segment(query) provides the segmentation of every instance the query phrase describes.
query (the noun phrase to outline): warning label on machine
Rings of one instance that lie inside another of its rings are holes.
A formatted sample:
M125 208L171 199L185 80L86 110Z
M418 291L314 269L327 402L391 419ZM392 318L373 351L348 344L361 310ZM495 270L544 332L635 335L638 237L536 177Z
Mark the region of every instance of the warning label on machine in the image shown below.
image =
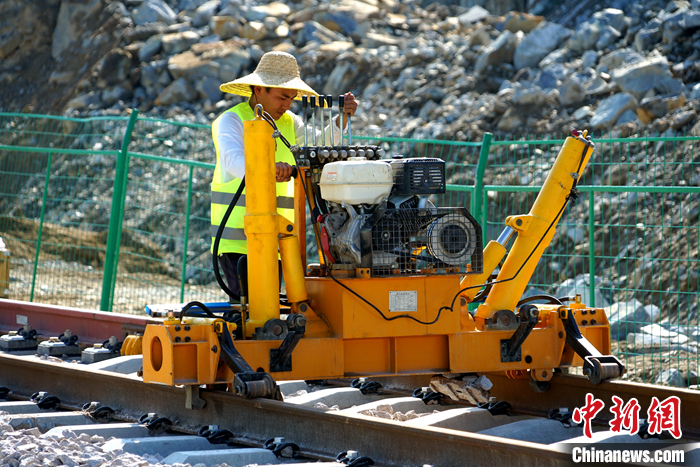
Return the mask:
M389 312L417 312L417 291L389 291Z

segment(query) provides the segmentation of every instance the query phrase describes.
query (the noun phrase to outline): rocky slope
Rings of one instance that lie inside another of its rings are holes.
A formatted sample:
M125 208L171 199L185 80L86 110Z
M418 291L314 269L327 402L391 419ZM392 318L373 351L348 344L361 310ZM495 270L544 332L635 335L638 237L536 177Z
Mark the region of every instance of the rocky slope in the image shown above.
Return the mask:
M0 82L0 107L6 111L83 114L123 114L126 108L137 108L151 115L189 115L193 121L208 122L231 104L217 85L251 71L264 50L285 50L297 56L305 80L324 95L352 90L364 103L355 128L364 132L415 134L452 139L476 139L484 132L546 135L567 131L572 124L600 132L616 128L626 134L642 131L689 130L696 119L700 76L700 1L611 2L616 8L600 8L594 3L539 1L531 9L549 14L548 18L514 11L498 17L479 6L470 8L423 1L369 0L261 2L238 0L89 0L7 0L0 7ZM527 2L481 2L504 9Z

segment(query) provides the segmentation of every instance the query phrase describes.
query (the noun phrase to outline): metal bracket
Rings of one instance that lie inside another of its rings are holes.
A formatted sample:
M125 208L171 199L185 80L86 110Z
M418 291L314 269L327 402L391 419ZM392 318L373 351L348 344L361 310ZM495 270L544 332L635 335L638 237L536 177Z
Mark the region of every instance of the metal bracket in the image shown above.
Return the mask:
M236 349L230 332L228 326L224 326L223 331L220 336L221 357L229 368L234 372L234 379L233 383L235 393L247 398L253 398L260 397L278 400L282 400L282 396L279 388L274 379L267 373L263 372L255 372Z
M305 332L306 318L299 314L290 314L287 319L287 327L294 332L288 332L283 341L278 349L270 349L270 371L275 372L292 371L292 364L291 355L294 349Z
M202 409L206 404L206 400L200 398L200 385L185 385L185 407L188 409Z
M519 310L519 314L520 324L510 339L501 341L501 362L508 362L521 361L521 346L532 330L538 322L539 311L535 305L522 305Z
M573 314L573 310L567 310L568 312L559 315L562 320L566 334L566 344L570 346L584 361L583 370L592 384L598 384L602 381L619 377L624 374L626 370L624 365L617 357L610 355L604 355L587 340L581 333L576 322Z

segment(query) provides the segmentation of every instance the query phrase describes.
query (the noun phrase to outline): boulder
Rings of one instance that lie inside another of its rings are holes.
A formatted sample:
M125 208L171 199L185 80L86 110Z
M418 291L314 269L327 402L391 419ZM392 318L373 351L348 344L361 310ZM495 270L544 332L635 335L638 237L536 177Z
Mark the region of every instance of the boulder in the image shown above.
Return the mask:
M190 50L181 54L176 55L168 59L168 70L174 79L185 78L192 82L208 77L213 78L218 78L220 71L221 65L209 58L197 55Z
M213 102L216 102L220 100L222 96L222 92L220 89L220 80L217 78L207 77L195 80L195 89L199 95L201 99L207 99Z
M123 36L126 42L129 43L140 41L145 41L154 35L161 34L165 31L166 25L162 23L146 23L148 24L139 25L132 28L127 28L124 32Z
M571 35L570 30L556 23L544 22L523 37L517 47L514 53L513 62L517 70L528 67L536 67L544 57L557 48L560 43Z
M625 110L615 123L615 126L619 126L628 123L641 123L636 113L630 109Z
M64 112L71 110L78 110L99 108L102 104L100 91L92 91L87 93L80 95L72 99L66 104L66 108Z
M592 19L599 24L603 26L609 26L623 34L626 32L630 19L626 17L625 13L621 10L613 8L607 8L603 10L594 13Z
M192 26L198 28L207 25L213 16L215 15L219 8L220 4L220 0L210 0L197 7L194 16L192 19Z
M286 18L291 12L291 8L284 3L278 2L272 2L261 5L249 7L246 18L248 21L257 20L263 20L267 17L271 16L277 18Z
M563 82L559 89L559 101L561 105L566 107L578 105L586 100L586 93L582 79L577 75L572 75Z
M662 22L656 18L655 18L636 33L634 39L635 48L641 53L650 51L662 38L662 32L661 28Z
M576 121L587 120L595 114L591 108L590 106L583 106L578 109L572 114L572 118Z
M130 53L118 48L107 53L102 59L98 67L98 85L101 87L111 86L119 83L123 81L128 77L131 70L131 65L132 57Z
M519 36L509 31L503 31L496 39L483 50L477 59L475 66L475 73L483 73L488 66L505 63L511 63L517 46L519 42Z
M349 36L355 33L358 27L358 21L355 19L354 12L350 9L346 7L336 8L330 10L322 10L314 13L312 19L327 28L331 30L347 36Z
M166 106L186 102L190 102L197 98L198 94L192 87L185 78L179 78L166 87L156 98L154 102L156 106Z
M533 106L531 107L537 108L542 107L546 102L546 93L538 86L533 86L529 87L517 87L512 98L512 103L516 105Z
M555 50L550 53L545 57L542 60L539 64L539 67L543 69L553 64L560 64L566 62L571 54L571 52L567 45L565 47Z
M636 111L637 107L637 101L634 96L628 93L619 93L600 101L595 114L589 123L593 129L604 130L611 128L626 110Z
M141 75L140 82L148 96L155 96L166 86L172 82L172 78L167 69L167 62L163 60L148 63L141 67Z
M639 61L633 63L616 69L611 73L612 80L616 82L624 92L634 95L637 100L641 100L648 91L652 89L662 93L669 93L678 88L678 83L672 76L667 59L662 56L657 56L652 58Z
M189 49L193 45L198 43L201 38L195 31L185 31L183 32L168 34L164 34L162 38L162 48L164 53L168 55L173 55L181 53Z
M674 110L682 107L685 103L685 94L681 94L676 96L655 96L642 99L637 110L637 114L640 120L643 124L647 124L658 118L662 117Z
M177 20L177 14L162 0L144 0L138 7L133 10L131 14L134 24L139 25L149 23L162 22L168 24L174 24Z
M178 4L178 9L180 10L191 11L195 10L200 6L209 0L180 0Z
M550 68L543 70L542 69L533 82L534 86L538 86L544 90L553 89L558 88L561 83L559 75L553 67Z
M668 386L686 388L688 387L688 383L686 379L681 372L681 371L675 368L662 370L658 375L655 380L655 384L668 385Z
M664 15L662 18L663 22L661 30L662 30L662 42L668 45L672 44L677 40L680 35L684 33L685 27L685 23L684 19L685 13L684 9L669 15Z
M467 26L481 21L486 18L490 16L490 12L484 8L478 5L474 5L466 12L458 16L457 18L460 24Z
M497 130L505 132L512 132L516 130L521 128L524 123L524 120L520 113L512 108L509 108L503 115L499 121L497 125Z
M587 50L582 54L581 58L582 64L584 69L591 68L595 65L598 60L598 52L591 50Z
M650 314L651 310L647 310L642 303L635 299L624 302L617 302L605 308L606 315L610 324L611 339L616 340L626 340L629 333L641 333L643 327L653 323L657 316Z
M337 41L341 41L346 42L348 39L341 34L329 29L317 22L313 21L309 21L303 24L305 25L299 31L297 35L297 43L301 46L311 41L315 41L321 44L325 44Z
M400 44L400 42L398 38L389 35L376 33L367 33L364 38L362 42L365 47L370 48L378 48L384 46L396 46Z
M338 95L345 92L349 89L351 89L354 82L358 75L358 68L353 64L346 61L342 61L337 63L333 70L328 77L323 88L322 94L327 95Z
M507 14L503 23L503 29L514 33L521 31L526 34L528 33L540 25L545 19L543 16L538 16L527 13L511 11Z
M257 41L263 39L268 33L264 23L260 21L249 21L242 26L239 31L240 37L253 41Z
M163 34L157 34L148 38L139 50L138 53L138 58L141 63L151 61L152 58L161 51L162 47L162 40Z
M223 41L239 35L240 28L241 26L237 18L232 16L213 16L210 21L209 25L213 33L220 37Z
M599 67L599 71L609 72L618 68L624 65L629 65L642 60L644 57L632 49L630 48L622 48L613 51L601 57L598 63Z
M684 127L692 122L696 119L698 114L695 110L687 110L676 114L671 118L670 127L674 130L680 130Z
M601 34L601 25L595 22L583 22L576 30L570 38L568 42L568 46L571 51L578 53L583 53L584 51L593 49Z
M595 45L596 50L600 50L607 49L616 43L622 36L622 35L619 31L608 25L602 27L600 35L598 40Z
M120 101L127 101L133 97L133 92L130 86L117 85L110 89L103 90L101 97L102 102L107 106L111 106Z

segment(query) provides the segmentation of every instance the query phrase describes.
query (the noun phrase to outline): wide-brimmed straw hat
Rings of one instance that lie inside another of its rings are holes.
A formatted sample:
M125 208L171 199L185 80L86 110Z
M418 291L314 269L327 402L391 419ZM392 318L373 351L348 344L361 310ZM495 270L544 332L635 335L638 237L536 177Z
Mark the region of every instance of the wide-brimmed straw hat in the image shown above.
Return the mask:
M220 86L221 91L243 96L250 97L252 93L251 86L258 86L289 89L293 89L297 91L296 100L301 100L302 96L318 96L318 94L300 78L297 62L294 56L288 53L279 51L273 51L264 54L253 73L230 82L225 83Z

